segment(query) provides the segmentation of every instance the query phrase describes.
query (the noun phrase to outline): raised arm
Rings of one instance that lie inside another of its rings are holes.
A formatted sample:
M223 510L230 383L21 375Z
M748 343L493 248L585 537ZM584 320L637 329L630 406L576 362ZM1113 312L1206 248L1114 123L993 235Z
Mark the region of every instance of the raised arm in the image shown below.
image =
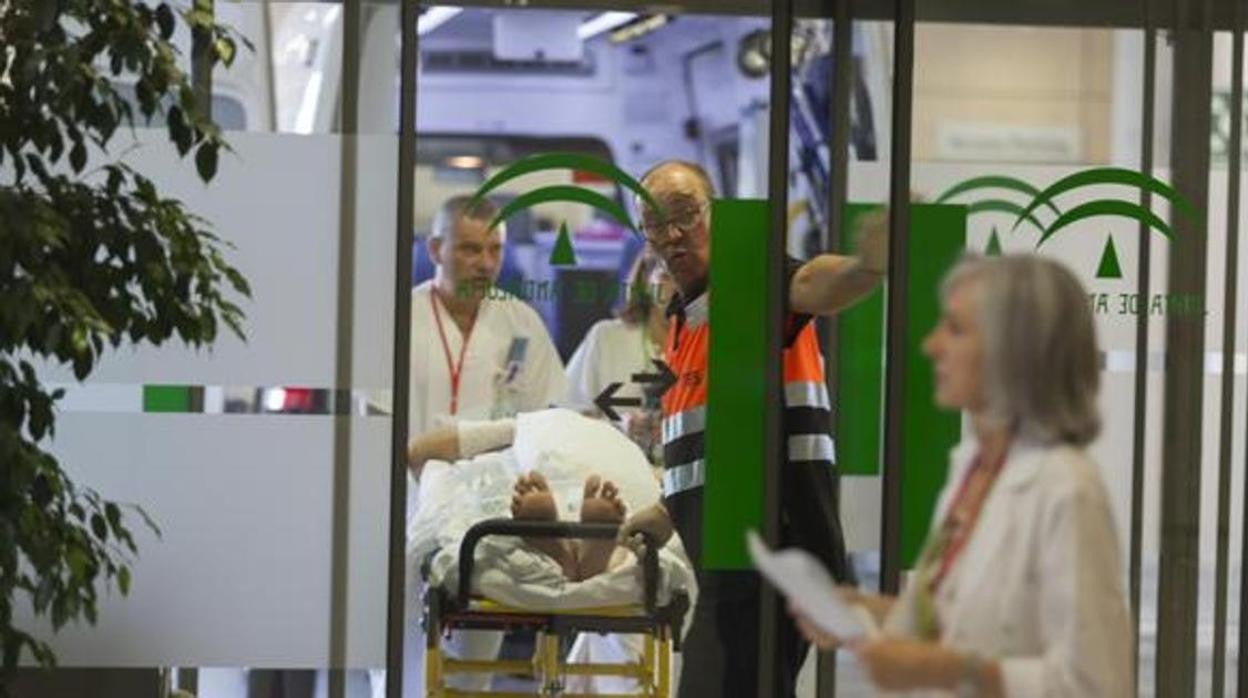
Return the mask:
M860 219L856 256L821 254L804 263L793 277L790 286L790 309L795 313L829 316L837 313L868 295L883 277L887 269L888 249L888 215L886 211L868 213Z

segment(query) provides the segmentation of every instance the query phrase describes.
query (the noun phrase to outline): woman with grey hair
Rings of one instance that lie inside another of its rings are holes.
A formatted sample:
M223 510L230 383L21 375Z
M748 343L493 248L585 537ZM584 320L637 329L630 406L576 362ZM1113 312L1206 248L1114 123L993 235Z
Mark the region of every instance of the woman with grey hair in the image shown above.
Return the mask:
M963 259L948 275L941 290L943 316L922 345L935 373L935 400L940 407L965 411L973 434L953 450L947 482L938 499L929 536L904 593L894 599L845 589L845 596L872 611L884 628L880 636L849 645L878 689L964 696L1126 696L1132 693L1129 614L1123 591L1118 540L1104 484L1085 448L1099 434L1097 344L1086 292L1070 271L1055 261L1031 255ZM794 610L806 636L825 650L842 643L821 632Z

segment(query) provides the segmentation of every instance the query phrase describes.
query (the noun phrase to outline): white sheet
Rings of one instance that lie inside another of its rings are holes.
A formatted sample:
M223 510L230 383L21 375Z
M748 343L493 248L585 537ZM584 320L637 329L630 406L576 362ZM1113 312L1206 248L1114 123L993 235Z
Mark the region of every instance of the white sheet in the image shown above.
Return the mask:
M432 581L443 585L456 583L458 546L468 528L477 521L510 515L510 496L516 476L533 469L545 475L560 506L560 519L577 521L585 478L594 473L617 484L629 512L652 505L660 496L657 480L639 448L609 424L560 409L518 415L513 448L454 463L435 461L426 465L421 479L419 506L408 522L408 579L419 585L421 561L436 551L431 563ZM640 569L635 562L585 582L569 583L552 560L527 548L517 538L488 538L479 545L473 590L503 603L534 609L567 609L641 602ZM578 636L570 661L637 661L640 645L634 637L591 634ZM691 605L696 601L696 582L678 537L674 537L660 557L662 573L659 603L667 603L673 590L683 588L689 593ZM584 677L585 692L594 693L622 686L609 677ZM687 613L682 634L688 631L692 616ZM678 671L680 655L673 655L673 671Z
M408 524L407 554L411 580L421 579L419 566L434 550L431 581L442 584L454 581L459 542L472 524L485 519L510 516L510 501L513 483L519 474L534 470L545 476L560 507L561 520L578 521L584 480L592 473L616 483L629 512L654 504L660 496L657 480L639 448L611 425L562 408L518 415L514 448L455 463L432 461L425 466L420 483L420 504ZM486 538L478 547L474 590L498 601L530 608L565 609L640 602L641 598L640 567L635 562L583 582L568 582L552 559L530 549L515 537ZM679 542L675 539L660 555L661 592L683 587L694 595L696 583ZM661 593L660 604L670 598Z
M476 547L472 587L475 592L498 602L536 611L577 609L641 603L643 599L642 570L640 562L633 556L622 566L579 582L569 581L551 558L530 548L517 537L500 536L483 538ZM659 555L660 577L657 598L658 605L669 603L673 590L687 590L693 583L693 575L688 565L671 549L663 549ZM430 583L452 589L458 584L458 547L452 546L441 550L432 559Z

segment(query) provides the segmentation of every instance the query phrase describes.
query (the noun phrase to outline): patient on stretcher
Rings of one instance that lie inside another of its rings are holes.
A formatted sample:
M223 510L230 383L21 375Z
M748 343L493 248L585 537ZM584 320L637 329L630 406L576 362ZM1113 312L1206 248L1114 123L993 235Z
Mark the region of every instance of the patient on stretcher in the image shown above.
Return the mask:
M501 452L512 447L516 439L516 420L507 419L488 422L466 423L434 430L413 439L409 448L409 466L419 478L429 461L455 462L466 458ZM632 551L613 540L572 540L534 537L525 540L526 546L547 556L557 564L569 581L582 581L625 563ZM562 519L556 495L546 477L535 469L516 477L511 489L510 514L518 520L555 521ZM578 519L583 523L619 524L624 521L629 507L615 482L591 472L583 481ZM581 423L581 418L568 416L573 423ZM555 410L546 416L553 418L558 416ZM615 473L627 477L626 471ZM600 440L597 444L601 449L604 445Z
M418 479L419 505L408 523L408 579L423 580L429 587L455 591L458 583L460 545L467 531L477 522L508 517L539 521L576 521L613 524L621 522L629 512L642 511L660 500L660 484L638 446L609 424L565 409L549 409L486 422L464 421L416 437L409 443L409 467ZM471 586L473 595L507 607L538 611L573 612L583 609L635 607L644 601L643 566L632 546L618 546L614 540L573 540L486 536L475 547ZM681 594L694 604L698 584L677 535L657 552L658 574L655 602L662 608ZM568 657L572 663L637 662L643 656L644 642L640 635L584 633L577 638ZM634 677L570 677L568 688L578 694L637 694L639 685Z

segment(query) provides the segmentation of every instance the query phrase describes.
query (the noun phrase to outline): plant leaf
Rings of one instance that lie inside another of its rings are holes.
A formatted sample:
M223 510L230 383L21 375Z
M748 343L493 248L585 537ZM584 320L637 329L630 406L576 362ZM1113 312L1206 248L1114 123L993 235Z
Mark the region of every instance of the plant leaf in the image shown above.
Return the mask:
M161 3L156 10L155 16L160 32L161 39L167 41L171 39L175 28L175 20L173 12L167 3Z
M209 182L214 178L217 171L218 159L218 147L215 141L205 141L197 150L195 159L197 170L201 178L205 183Z
M70 162L75 173L81 173L86 164L87 156L86 148L84 142L80 140L75 143L70 152Z
M218 59L227 67L231 66L236 56L236 45L234 41L227 37L220 37L215 43L215 48Z
M185 115L180 107L175 105L170 107L167 116L167 123L171 139L175 144L180 156L184 156L190 148L192 143L192 133L186 122Z
M95 536L102 541L107 540L108 532L106 523L104 517L97 513L91 516L91 529Z

